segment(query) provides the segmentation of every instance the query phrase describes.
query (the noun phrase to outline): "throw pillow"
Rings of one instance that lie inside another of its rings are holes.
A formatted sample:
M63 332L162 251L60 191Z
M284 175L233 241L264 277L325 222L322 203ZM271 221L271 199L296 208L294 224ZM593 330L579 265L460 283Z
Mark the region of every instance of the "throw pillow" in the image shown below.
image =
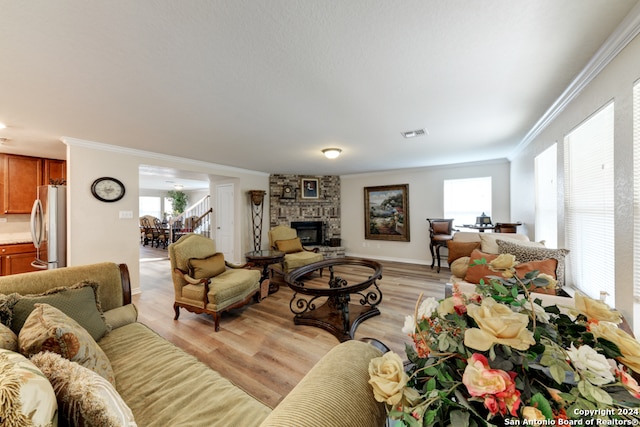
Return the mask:
M112 330L126 325L137 321L138 316L137 307L133 304L129 304L109 310L104 313L106 322Z
M87 331L75 321L56 308L46 304L37 304L27 319L18 336L19 345L21 353L28 356L44 351L52 351L70 360L78 363L96 372L115 385L115 379L112 367L106 355Z
M11 328L17 335L37 303L44 303L57 308L78 323L90 333L93 339L97 341L105 335L109 330L104 318L98 296L98 283L89 281L84 281L69 287L61 287L50 290L42 294L20 296L12 307L13 313Z
M470 257L469 256L465 256L457 259L450 264L450 269L453 275L460 278L464 278L468 269Z
M17 301L20 297L20 294L15 293L8 295L0 294L0 323L9 327L11 327L12 320L13 314L13 307Z
M0 424L4 426L46 426L57 425L58 407L53 389L48 380L36 366L21 354L4 349L0 349L0 407Z
M481 279L488 280L487 276L500 276L501 272L494 272L489 268L488 263L498 257L498 255L484 253L478 250L474 250L470 256L469 263L465 277L465 281L479 285ZM557 262L555 259L546 259L520 263L515 268L517 277L522 277L527 273L531 271L537 270L541 273L547 274L555 279L555 273ZM487 264L473 265L471 265L474 261L483 259L487 260Z
M480 242L467 242L447 241L448 253L448 264L451 266L452 263L459 258L464 257L468 257L474 249L478 249L480 246Z
M293 239L283 240L279 240L275 242L276 248L277 250L285 253L286 254L304 251L301 242L299 238L295 238Z
M9 350L18 352L18 339L15 333L8 327L0 323L0 348Z
M61 415L68 421L69 425L80 426L95 426L116 427L123 426L132 427L136 426L132 412L113 386L103 378L92 371L76 363L63 358L57 354L48 352L42 352L33 356L31 360L43 373L50 381L58 401Z
M211 278L217 276L225 271L225 263L223 253L216 253L203 259L192 258L188 260L189 270L190 276L196 279Z
M515 256L518 262L526 262L547 259L551 258L557 260L556 273L556 279L558 282L558 287L563 287L565 278L565 258L569 251L570 250L562 249L538 248L526 246L516 243L506 241L496 240L501 253L509 253Z
M543 246L542 244L534 242L530 242L528 236L523 234L509 233L508 237L503 233L478 233L481 241L481 250L486 253L499 254L499 248L496 243L497 239L501 239L506 241L519 242L528 242L538 246Z

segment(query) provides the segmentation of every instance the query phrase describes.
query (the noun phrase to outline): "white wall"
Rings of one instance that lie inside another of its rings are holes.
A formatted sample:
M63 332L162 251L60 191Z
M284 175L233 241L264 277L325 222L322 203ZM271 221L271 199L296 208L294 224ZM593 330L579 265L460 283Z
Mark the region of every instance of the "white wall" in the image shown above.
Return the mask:
M564 226L564 194L563 187L564 136L583 121L611 100L615 100L615 145L614 152L615 174L615 230L612 230L612 236L615 240L615 276L610 279L615 282L616 292L616 301L607 301L621 311L636 331L640 330L640 313L634 313L633 282L633 160L632 86L640 77L640 38L636 37L529 145L512 159L511 187L512 199L511 210L514 216L533 224L535 212L533 208L535 202L534 185L534 158L556 141L558 144L558 182L560 187L558 194L558 247L565 247Z
M236 250L238 259L245 252L251 250L251 229L245 225L245 217L250 218L249 203L246 194L248 190L269 190L268 174L134 150L70 138L64 138L67 148L68 174L68 206L69 210L68 239L68 257L69 265L77 265L107 261L127 264L131 275L132 287L134 293L140 291L139 265L139 207L138 170L140 164L168 167L206 173L217 179L228 179L236 181L236 211L239 219L236 223ZM124 198L114 203L100 202L91 195L90 188L93 181L102 176L115 177L124 183L126 190ZM132 219L118 219L121 211L132 212Z
M519 221L523 219L510 216L509 162L505 160L496 161L392 171L377 173L341 176L342 245L346 247L347 255L422 264L431 264L427 218L441 218L443 214L443 183L445 179L455 179L488 176L492 176L492 220L502 222ZM410 242L371 240L365 240L364 214L364 187L397 184L409 184L409 200Z

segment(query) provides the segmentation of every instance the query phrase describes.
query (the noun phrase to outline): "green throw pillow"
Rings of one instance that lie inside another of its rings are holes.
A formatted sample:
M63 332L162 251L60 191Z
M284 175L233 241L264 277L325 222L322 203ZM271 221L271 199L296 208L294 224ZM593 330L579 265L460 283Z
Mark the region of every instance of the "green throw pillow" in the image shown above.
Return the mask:
M18 335L27 318L34 308L35 304L42 303L55 307L74 320L89 332L93 339L97 341L110 330L104 319L97 293L98 283L85 281L69 287L55 288L43 294L19 296L12 309L13 313L11 328Z

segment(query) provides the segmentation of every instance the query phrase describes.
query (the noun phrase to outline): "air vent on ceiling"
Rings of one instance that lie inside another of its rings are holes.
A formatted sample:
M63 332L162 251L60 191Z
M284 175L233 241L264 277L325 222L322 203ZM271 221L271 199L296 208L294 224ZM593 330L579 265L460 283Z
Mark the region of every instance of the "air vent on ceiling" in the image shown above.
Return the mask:
M412 138L420 136L427 134L427 131L424 129L417 129L419 130L414 130L410 131L402 132L401 133L404 138Z

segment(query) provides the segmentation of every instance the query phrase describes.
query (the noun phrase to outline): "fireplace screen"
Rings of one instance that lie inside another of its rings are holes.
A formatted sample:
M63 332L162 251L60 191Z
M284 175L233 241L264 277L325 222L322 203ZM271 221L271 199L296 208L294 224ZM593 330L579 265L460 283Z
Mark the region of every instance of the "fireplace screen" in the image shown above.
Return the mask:
M298 222L291 222L291 227L297 231L297 235L300 239L303 245L321 245L323 240L323 221L300 221Z

